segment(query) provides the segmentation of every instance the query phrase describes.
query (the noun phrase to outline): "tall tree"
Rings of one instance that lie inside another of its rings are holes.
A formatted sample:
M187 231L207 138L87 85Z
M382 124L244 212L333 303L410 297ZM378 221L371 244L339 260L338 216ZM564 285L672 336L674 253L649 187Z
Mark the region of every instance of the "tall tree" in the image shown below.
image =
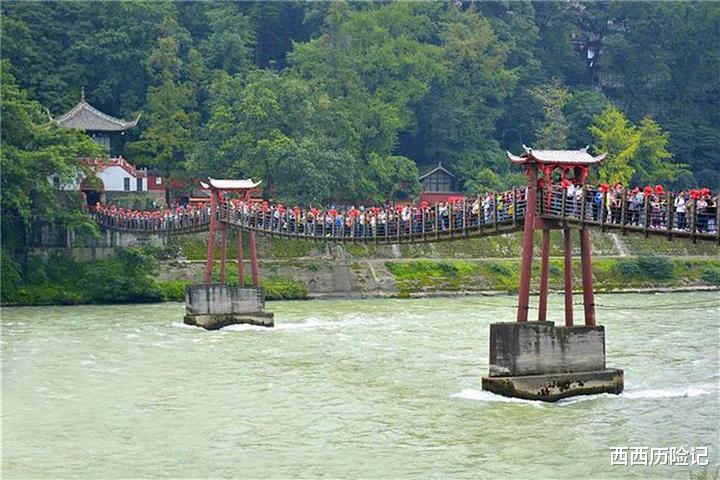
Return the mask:
M635 127L628 120L619 109L614 106L610 105L603 113L596 118L590 130L595 139L595 151L607 153L607 157L601 166L599 172L599 179L603 182L613 183L618 182L624 185L628 185L635 171L632 162L639 145L639 135Z
M540 86L533 87L530 91L531 95L542 107L544 114L544 118L535 131L535 140L533 144L536 148L563 149L567 147L567 142L570 131L570 125L564 115L563 110L571 95L569 91L564 87L558 79L554 79L550 83Z
M597 116L590 130L596 140L595 149L609 154L600 169L600 181L619 182L626 185L630 183L658 183L669 184L688 172L685 165L672 162L672 155L666 148L668 144L668 132L663 132L658 124L648 117L644 118L639 126L634 125L615 107L611 105L601 115Z
M183 168L186 155L190 149L198 119L195 86L187 77L187 66L183 59L188 57L188 52L183 52L183 42L187 42L189 38L187 31L180 27L172 16L168 16L163 20L162 34L158 39L155 47L148 57L147 66L153 80L153 84L147 91L147 110L139 140L128 145L128 150L135 155L135 161L159 168L168 180L178 175ZM170 202L170 188L166 188L166 203Z
M666 149L669 143L669 133L662 130L659 124L649 117L644 117L638 129L638 147L633 162L635 173L634 179L637 183L646 184L663 183L667 184L675 181L682 175L689 173L686 165L672 162L673 154Z
M24 246L27 242L26 233L33 223L54 224L65 227L72 227L80 231L95 232L95 225L82 209L83 201L79 193L64 195L53 187L50 177L57 175L62 184L74 184L84 168L77 160L77 156L101 156L100 148L83 131L63 129L48 119L46 112L38 102L29 99L26 91L18 87L8 61L4 60L0 68L2 97L1 108L2 127L0 131L3 146L0 150L0 191L3 212L2 219L2 245L9 248Z

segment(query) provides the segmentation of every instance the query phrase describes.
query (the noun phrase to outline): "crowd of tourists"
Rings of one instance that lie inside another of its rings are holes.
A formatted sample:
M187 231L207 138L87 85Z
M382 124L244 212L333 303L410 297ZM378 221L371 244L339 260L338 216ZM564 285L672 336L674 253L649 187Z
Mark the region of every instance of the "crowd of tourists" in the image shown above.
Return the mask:
M321 237L391 237L400 235L423 234L469 229L496 223L510 223L524 217L526 205L526 187L508 191L468 197L453 197L431 205L427 202L411 205L342 206L314 207L285 206L264 201L245 201L229 198L218 205L218 213L223 220L263 230L281 233ZM541 213L554 216L661 229L667 229L669 220L673 230L712 233L717 232L717 209L718 197L707 189L697 189L668 194L662 186L639 188L624 188L620 185L583 186L564 180L556 185L539 188L538 207ZM210 204L200 203L170 208L141 211L112 206L97 205L91 209L100 223L112 227L131 230L158 231L189 229L206 225L211 218Z
M100 224L119 229L127 230L156 231L187 229L208 225L210 218L209 206L201 203L182 206L177 205L170 208L159 208L151 210L136 210L112 205L106 206L99 203L89 209Z
M507 221L524 215L525 201L525 188L517 190L485 195L472 198L456 197L431 205L427 202L411 205L354 206L321 208L313 207L305 208L295 207L287 208L283 204L273 205L267 202L228 202L223 206L226 217L229 221L265 230L322 237L379 237L440 232L468 229L484 224Z
M597 187L587 186L576 186L567 180L560 184L552 187L552 194L549 199L545 192L540 196L546 201L541 206L541 210L552 215L587 219L603 223L621 224L656 229L670 229L680 231L692 231L702 233L716 233L718 228L717 214L718 196L706 188L668 192L662 185L628 188L624 188L619 182L614 185L602 184Z

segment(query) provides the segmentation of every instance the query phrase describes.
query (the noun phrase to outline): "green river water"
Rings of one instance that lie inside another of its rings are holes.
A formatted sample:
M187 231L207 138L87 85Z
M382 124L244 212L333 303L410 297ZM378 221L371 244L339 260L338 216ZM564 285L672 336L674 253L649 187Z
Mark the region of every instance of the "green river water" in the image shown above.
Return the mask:
M514 296L400 300L348 300L268 303L268 309L276 313L276 329L237 326L210 332L182 325L183 304L12 308L2 310L2 478L148 478L152 477L337 478L691 478L691 468L682 466L610 466L610 447L709 447L711 471L718 465L720 397L720 303L717 292L699 293L599 295L599 322L606 326L608 366L625 369L625 393L580 397L554 404L507 399L480 391L480 377L487 373L489 324L514 319ZM562 297L551 297L551 313L562 314Z

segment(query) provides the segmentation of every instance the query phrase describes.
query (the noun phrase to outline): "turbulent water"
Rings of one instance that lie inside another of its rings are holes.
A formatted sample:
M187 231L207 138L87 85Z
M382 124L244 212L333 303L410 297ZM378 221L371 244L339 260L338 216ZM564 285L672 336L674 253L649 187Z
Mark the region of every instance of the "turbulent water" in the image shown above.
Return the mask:
M720 312L717 292L651 295L606 295L597 297L600 323L606 326L608 366L625 368L625 394L582 397L554 404L507 399L480 391L480 377L487 372L489 323L514 320L513 297L492 297L410 300L316 301L267 304L276 314L276 329L230 327L213 333L182 325L182 304L24 308L5 309L2 313L2 473L4 478L51 477L258 477L609 478L690 478L690 467L610 466L610 447L710 447L710 465L717 465L720 427ZM551 311L561 315L562 298L551 298Z

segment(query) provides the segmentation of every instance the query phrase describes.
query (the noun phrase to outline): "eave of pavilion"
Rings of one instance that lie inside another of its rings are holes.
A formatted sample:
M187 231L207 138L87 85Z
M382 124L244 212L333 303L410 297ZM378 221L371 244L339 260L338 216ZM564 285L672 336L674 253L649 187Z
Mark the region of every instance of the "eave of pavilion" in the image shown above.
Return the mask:
M560 167L583 166L599 164L606 158L607 153L594 156L588 153L588 146L578 150L536 150L523 145L524 151L519 155L515 155L506 150L507 158L514 164L520 165L531 164L554 165Z
M251 179L239 180L225 180L208 178L208 182L200 182L201 187L204 189L211 189L223 191L230 191L249 190L258 187L261 183L261 181L255 182Z
M66 128L71 128L80 129L85 131L108 132L123 132L137 125L140 118L140 113L134 121L128 121L111 116L98 110L86 102L83 87L80 100L71 110L53 120L59 125Z

